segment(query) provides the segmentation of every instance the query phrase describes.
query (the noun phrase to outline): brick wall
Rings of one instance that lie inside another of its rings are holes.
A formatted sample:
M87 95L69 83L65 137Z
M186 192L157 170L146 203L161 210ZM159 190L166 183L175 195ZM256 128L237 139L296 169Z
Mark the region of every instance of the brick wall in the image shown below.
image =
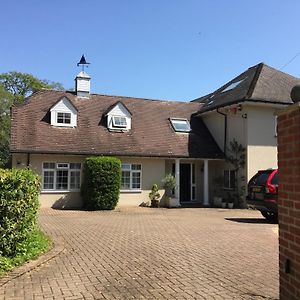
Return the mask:
M278 202L279 216L279 254L280 294L280 300L287 300L300 299L300 103L296 103L280 113L278 117L278 155L279 177L279 198Z

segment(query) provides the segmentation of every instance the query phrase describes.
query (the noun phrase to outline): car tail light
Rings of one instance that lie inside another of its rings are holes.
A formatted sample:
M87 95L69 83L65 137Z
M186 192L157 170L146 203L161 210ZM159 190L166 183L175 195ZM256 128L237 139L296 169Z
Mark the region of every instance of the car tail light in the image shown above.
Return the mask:
M276 186L273 185L269 183L267 183L266 190L265 188L266 193L274 194L278 193L277 192Z

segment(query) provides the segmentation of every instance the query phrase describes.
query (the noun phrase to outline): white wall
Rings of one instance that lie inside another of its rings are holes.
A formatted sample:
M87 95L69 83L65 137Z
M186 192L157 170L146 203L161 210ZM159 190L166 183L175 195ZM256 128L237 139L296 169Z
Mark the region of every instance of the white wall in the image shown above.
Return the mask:
M149 194L154 183L160 184L161 180L165 175L165 159L143 158L130 158L120 157L122 163L135 163L142 164L142 190L137 192L123 192L121 191L118 204L120 206L137 206L144 202L148 202L149 200L148 194ZM82 205L80 194L74 192L64 193L52 191L48 192L42 191L40 197L41 206L44 207L61 206L66 208L70 207L74 208L83 206ZM42 162L79 162L84 163L85 156L50 155L30 154L30 167L42 177ZM27 164L27 154L13 154L12 159L12 166L18 168L24 168ZM163 195L164 191L162 188L159 192Z

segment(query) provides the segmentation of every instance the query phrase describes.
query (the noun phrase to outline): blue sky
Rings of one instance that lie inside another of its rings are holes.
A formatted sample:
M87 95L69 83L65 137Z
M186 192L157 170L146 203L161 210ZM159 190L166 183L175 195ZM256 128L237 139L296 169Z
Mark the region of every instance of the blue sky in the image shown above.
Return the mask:
M300 77L300 45L299 22L300 0L253 0L249 1L227 0L120 0L48 0L11 0L1 2L1 24L0 73L11 71L18 71L30 73L39 78L60 82L68 89L74 87L74 78L80 70L76 65L83 53L91 64L87 71L92 78L92 92L96 93L160 99L168 99L188 101L213 91L249 67L262 62L295 76Z

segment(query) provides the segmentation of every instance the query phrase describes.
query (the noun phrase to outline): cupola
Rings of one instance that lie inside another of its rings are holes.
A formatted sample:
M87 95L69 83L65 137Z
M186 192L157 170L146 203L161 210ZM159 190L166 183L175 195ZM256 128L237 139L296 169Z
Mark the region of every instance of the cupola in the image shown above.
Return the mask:
M88 65L90 63L87 63L85 58L83 54L80 60L78 64L77 62L77 66L81 65L82 67L82 71L76 76L75 81L75 90L78 97L87 98L91 97L90 96L90 81L91 79L89 75L84 71L84 67Z

